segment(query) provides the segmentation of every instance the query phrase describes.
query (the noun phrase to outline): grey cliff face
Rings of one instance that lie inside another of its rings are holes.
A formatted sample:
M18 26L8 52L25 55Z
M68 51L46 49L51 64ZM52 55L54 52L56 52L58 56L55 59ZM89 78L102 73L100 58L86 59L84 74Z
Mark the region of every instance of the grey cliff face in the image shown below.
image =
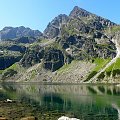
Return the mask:
M58 36L59 34L60 36L60 30L61 32L60 28L61 30L62 25L64 25L68 22L69 18L68 16L64 14L60 14L60 15L56 17L49 23L47 27L44 31L44 35L48 37L49 38L53 38Z

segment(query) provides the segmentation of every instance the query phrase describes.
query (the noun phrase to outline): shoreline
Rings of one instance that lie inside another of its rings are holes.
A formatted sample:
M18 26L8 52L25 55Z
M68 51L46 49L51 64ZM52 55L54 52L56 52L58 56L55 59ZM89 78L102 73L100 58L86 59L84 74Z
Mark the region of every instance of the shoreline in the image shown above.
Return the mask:
M4 100L3 100L1 101L0 102L0 120L14 120L12 119L19 120L48 120L53 119L51 120L56 120L62 116L66 114L65 113L61 113L54 111L48 111L44 108L41 107L41 109L40 107L38 111L37 108L35 112L35 108L34 108L29 104L25 104L27 103L17 101L9 102L8 102Z
M32 82L34 81L30 82L12 82L10 81L6 82L0 82L0 84L19 84L23 85L21 84L25 85L29 84L27 85L32 84L46 85L119 85L120 83L118 82L109 83L103 82L99 83L101 82L96 83L98 82L94 83L89 83L85 82L77 83L70 83L56 82L40 82L36 81Z

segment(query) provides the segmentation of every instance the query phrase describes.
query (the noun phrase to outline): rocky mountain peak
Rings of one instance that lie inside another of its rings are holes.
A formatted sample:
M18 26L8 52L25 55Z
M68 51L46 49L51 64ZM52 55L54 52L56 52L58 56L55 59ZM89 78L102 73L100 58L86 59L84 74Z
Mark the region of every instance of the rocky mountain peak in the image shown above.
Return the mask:
M67 23L69 19L69 17L68 16L64 14L61 14L59 15L52 20L47 26L47 27L44 31L44 35L48 37L49 38L53 38L59 35L60 33L60 29L62 25Z
M2 29L3 30L8 30L13 28L14 27L7 26Z
M100 31L104 29L105 27L109 27L114 25L116 24L110 21L111 20L106 19L94 14L83 9L78 7L79 6L75 6L69 15L70 16L64 15L66 14L61 14L56 17L49 23L44 31L44 36L48 37L49 38L53 38L58 37L64 34L65 36L70 34L72 33L76 34L83 33L87 34L97 30L101 30Z
M65 14L61 14L59 15L52 20L51 24L52 24L58 27L61 25L59 24L65 24L68 20L68 16Z
M79 6L75 6L71 12L69 16L72 17L79 17L77 16L81 17L79 16L83 17L86 17L91 15L91 13L83 9L78 7Z

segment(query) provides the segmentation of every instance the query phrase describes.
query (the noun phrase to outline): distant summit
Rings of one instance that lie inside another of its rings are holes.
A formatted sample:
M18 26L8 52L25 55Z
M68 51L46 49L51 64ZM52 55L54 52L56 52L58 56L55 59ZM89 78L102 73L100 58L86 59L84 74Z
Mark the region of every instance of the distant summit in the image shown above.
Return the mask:
M33 30L29 28L23 27L25 26L21 26L19 27L4 27L0 32L0 39L13 39L23 37L31 37L38 38L42 36L42 33L38 30Z

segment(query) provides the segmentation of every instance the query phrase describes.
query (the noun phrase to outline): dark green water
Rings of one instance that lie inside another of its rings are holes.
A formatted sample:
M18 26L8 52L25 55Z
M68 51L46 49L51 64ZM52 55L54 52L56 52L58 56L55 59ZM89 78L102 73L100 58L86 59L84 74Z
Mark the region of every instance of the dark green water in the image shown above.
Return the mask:
M45 108L45 110L58 113L71 117L75 117L80 119L81 120L120 120L120 86L112 85L49 85L29 84L1 84L0 87L0 100L6 100L7 98L12 99L19 101L25 102L26 104L30 105L35 108L36 112L40 112L40 108Z

